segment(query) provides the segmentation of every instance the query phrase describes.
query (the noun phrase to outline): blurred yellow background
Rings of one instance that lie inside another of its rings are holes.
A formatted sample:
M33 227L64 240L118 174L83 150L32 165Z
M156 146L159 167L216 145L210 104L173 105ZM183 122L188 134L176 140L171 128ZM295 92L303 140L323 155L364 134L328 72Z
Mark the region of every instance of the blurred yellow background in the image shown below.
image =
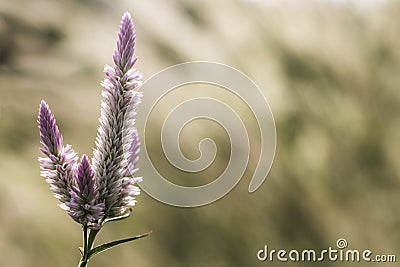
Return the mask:
M1 0L0 5L0 266L76 266L79 259L78 247L81 243L81 229L58 205L39 172L38 155L39 137L36 120L40 100L45 99L52 109L65 140L80 154L91 154L95 138L101 99L99 82L104 78L102 71L104 64L111 64L121 15L126 11L131 12L137 31L137 69L143 72L144 79L173 64L196 60L216 61L237 68L250 77L264 93L275 116L278 140L275 161L266 182L252 195L246 191L257 160L257 142L253 142L251 161L243 179L231 193L213 204L193 209L171 207L156 201L144 193L140 195L132 217L127 220L106 225L97 242L103 242L153 230L153 236L111 250L94 258L88 266L186 267L271 266L355 266L352 262L299 263L259 262L255 253L265 245L277 249L334 248L337 238L346 238L351 249L371 249L374 253L400 255L400 36L400 1L323 1L219 0L191 1L177 0L119 1L97 0L54 1L46 0ZM225 133L207 121L191 126L202 136L215 136L221 152L212 170L196 176L191 185L209 182L227 163L229 145ZM191 138L183 132L184 152L196 158L197 138ZM397 266L392 263L371 263L367 266ZM257 139L258 133L249 131Z

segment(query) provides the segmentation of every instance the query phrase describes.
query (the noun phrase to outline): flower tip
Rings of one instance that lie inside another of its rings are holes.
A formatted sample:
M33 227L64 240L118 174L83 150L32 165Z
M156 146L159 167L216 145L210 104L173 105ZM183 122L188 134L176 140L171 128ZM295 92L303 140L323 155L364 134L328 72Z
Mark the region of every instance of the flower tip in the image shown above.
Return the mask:
M42 110L47 109L48 111L49 107L48 104L43 100L42 99L39 107L39 111L44 111Z
M77 172L77 177L78 183L85 176L89 176L91 180L94 174L89 159L86 154L83 154L83 155L79 164L78 163Z
M81 159L81 163L86 165L90 165L89 162L89 160L86 154L83 154Z
M131 19L131 14L127 11L123 14L122 19L124 21L131 21L132 17Z
M133 21L130 13L129 12L125 12L122 17L121 24L121 29L119 30L125 30L125 31L129 29L133 31L134 25L133 26Z

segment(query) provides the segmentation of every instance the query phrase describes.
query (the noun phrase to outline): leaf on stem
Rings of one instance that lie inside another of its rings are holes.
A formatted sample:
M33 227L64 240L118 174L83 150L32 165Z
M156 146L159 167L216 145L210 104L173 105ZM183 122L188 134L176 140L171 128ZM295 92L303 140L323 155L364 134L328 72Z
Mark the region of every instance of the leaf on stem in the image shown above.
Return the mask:
M117 221L127 218L132 214L132 210L130 207L127 212L124 214L120 216L109 218L105 219L103 223L104 224L108 222Z
M114 241L100 245L96 247L89 251L88 258L89 259L93 256L98 254L115 246L121 244L136 240L141 238L149 236L152 232L150 230L150 232L132 237L124 239Z

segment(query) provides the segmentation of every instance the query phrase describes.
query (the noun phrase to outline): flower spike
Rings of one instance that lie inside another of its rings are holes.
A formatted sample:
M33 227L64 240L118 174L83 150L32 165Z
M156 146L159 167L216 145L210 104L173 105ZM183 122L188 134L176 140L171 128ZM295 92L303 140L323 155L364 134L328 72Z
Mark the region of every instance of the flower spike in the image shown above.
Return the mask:
M41 102L39 110L38 122L41 144L40 150L45 156L39 158L41 173L50 187L56 198L60 200L60 206L77 222L82 225L83 235L83 246L80 250L82 257L77 267L86 267L91 257L120 244L130 242L148 236L152 232L106 243L95 247L94 242L97 235L105 223L124 219L130 216L132 212L131 207L136 204L136 196L140 194L140 190L137 185L143 178L134 176L138 170L137 165L140 149L140 144L137 130L134 126L137 108L141 102L142 93L137 91L141 84L142 75L133 67L137 59L134 55L135 47L135 32L130 13L125 13L122 18L117 41L117 46L113 54L114 67L105 65L104 71L106 78L101 84L103 88L102 95L101 112L99 120L100 124L97 131L96 144L91 162L87 156L83 155L79 163L77 155L70 145L63 145L63 138L56 123L54 116L45 101Z
M128 148L134 144L138 144L138 137L133 133L137 130L133 127L137 108L140 103L142 94L136 90L141 84L140 78L143 76L132 67L137 59L133 56L135 49L135 35L133 23L129 13L125 13L122 19L120 29L118 35L117 48L114 50L113 59L115 65L113 67L106 65L104 71L106 78L101 84L103 88L102 94L103 98L101 106L100 124L96 139L96 147L93 154L92 163L98 188L100 195L99 201L105 204L105 218L110 218L122 215L128 207L134 204L134 200L127 201L127 196L138 195L140 192L133 181L127 182L126 175L126 171L132 165L131 160L136 161L131 156Z
M89 225L98 228L98 221L103 217L104 203L96 203L98 199L99 193L96 186L95 187L94 173L90 164L87 156L83 155L80 163L78 164L75 176L75 184L72 188L71 195L71 200L65 204L69 209L68 213L74 220L83 225Z
M74 170L76 166L77 156L70 145L63 146L63 138L59 131L55 118L46 102L42 101L40 105L38 120L42 148L40 148L41 152L47 157L39 157L40 166L42 171L41 174L50 185L50 187L56 198L60 200L61 202L60 206L64 209L68 209L65 205L66 202L70 201Z

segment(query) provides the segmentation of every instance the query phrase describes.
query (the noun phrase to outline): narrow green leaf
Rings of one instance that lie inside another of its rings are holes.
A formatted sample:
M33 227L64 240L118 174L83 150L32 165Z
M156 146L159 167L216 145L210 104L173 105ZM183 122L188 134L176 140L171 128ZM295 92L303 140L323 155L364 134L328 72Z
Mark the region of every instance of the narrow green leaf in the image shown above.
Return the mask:
M89 259L93 256L98 254L115 246L121 244L135 240L145 237L149 236L152 232L148 232L148 233L143 234L128 238L114 241L100 245L94 248L90 251L88 255L88 259Z
M129 210L124 214L123 215L111 218L108 218L104 220L103 224L107 223L108 222L121 220L129 217L132 213L132 209L130 207Z

